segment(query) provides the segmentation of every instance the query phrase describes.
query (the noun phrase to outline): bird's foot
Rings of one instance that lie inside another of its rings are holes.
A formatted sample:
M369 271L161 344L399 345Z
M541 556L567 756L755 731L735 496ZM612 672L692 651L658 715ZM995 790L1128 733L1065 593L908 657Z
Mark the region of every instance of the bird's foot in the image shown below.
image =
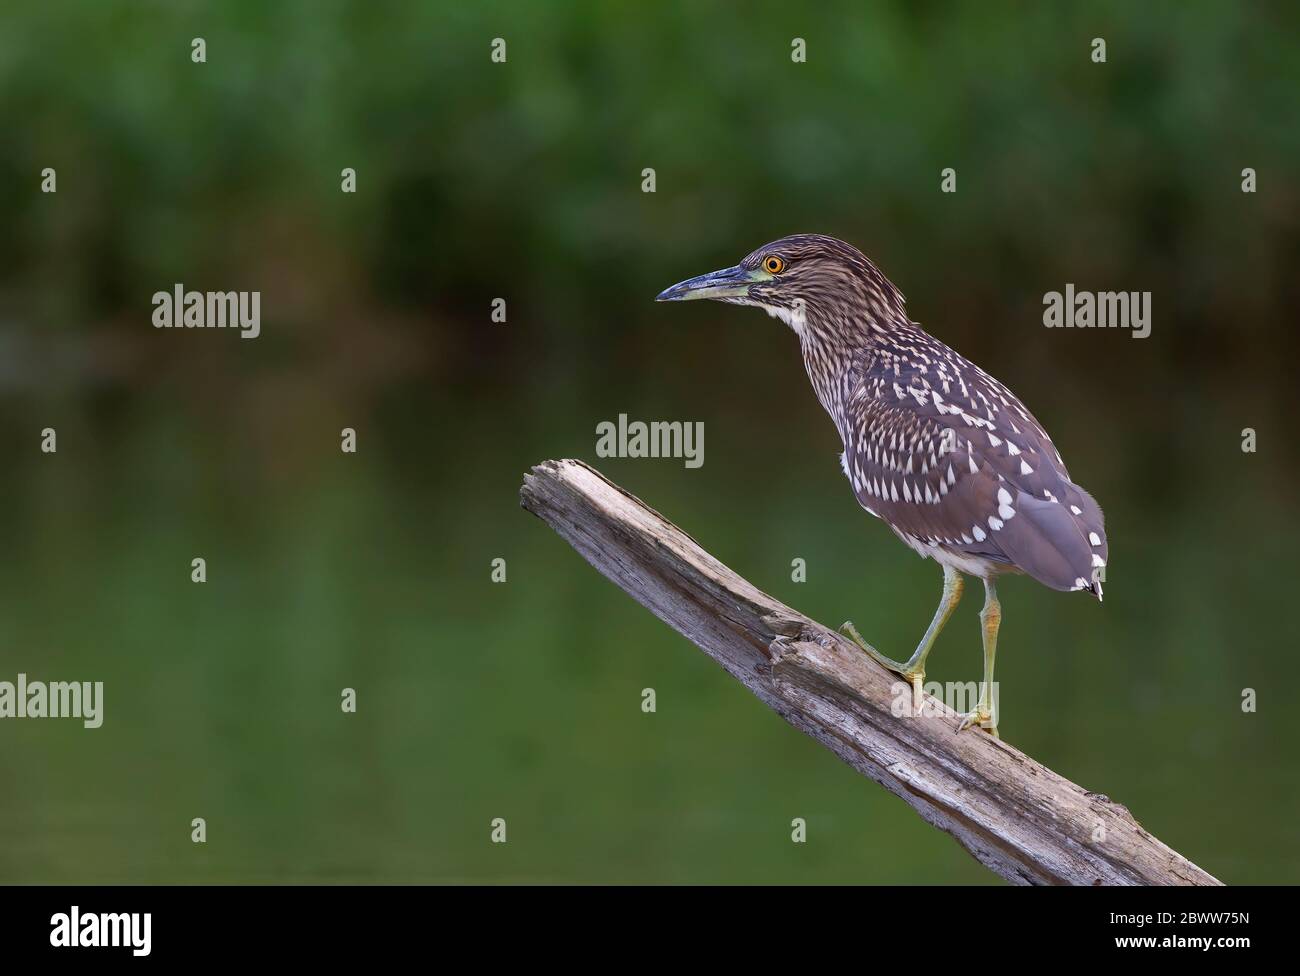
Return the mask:
M846 621L839 630L841 634L851 639L874 660L888 670L899 675L912 685L913 693L913 707L918 713L922 705L923 697L924 670L915 668L909 663L898 662L880 653L863 639L851 621Z
M959 733L973 726L977 725L987 731L995 738L1000 738L997 724L994 718L990 707L981 703L973 711L960 715L961 721L956 731Z
M911 679L910 669L908 664L895 661L882 654L864 640L851 621L847 621L840 627L839 632L853 641L874 660L890 671Z
M874 657L878 655L874 648L867 644L851 621L845 621L839 629L839 633L853 640L856 644L870 655Z

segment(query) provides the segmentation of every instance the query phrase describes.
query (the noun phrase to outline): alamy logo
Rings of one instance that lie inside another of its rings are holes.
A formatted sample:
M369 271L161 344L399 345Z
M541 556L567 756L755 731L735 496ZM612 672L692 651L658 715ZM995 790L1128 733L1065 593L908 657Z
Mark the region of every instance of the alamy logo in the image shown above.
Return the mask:
M50 945L54 947L130 947L134 956L149 956L151 949L151 913L97 913L81 914L78 906L73 905L69 913L57 913L51 916Z
M185 291L182 283L176 283L172 292L160 291L153 294L151 301L155 307L151 319L155 328L239 328L242 338L256 338L260 333L260 292L211 292Z
M1054 291L1046 293L1043 298L1044 309L1043 324L1049 328L1123 328L1132 330L1134 339L1148 337L1151 329L1151 292L1107 292L1075 291L1073 283L1067 283L1064 294Z
M0 681L0 718L82 718L84 728L100 728L103 720L103 682L57 682L27 681L26 673L18 673L16 682Z
M981 685L976 681L942 683L932 681L924 684L922 690L925 695L940 701L960 715L965 715L979 708ZM897 681L891 685L891 715L902 718L919 717L924 714L924 698L918 698L914 687L909 683ZM999 682L993 682L990 686L990 721L978 724L996 727L1000 699Z
M619 414L617 423L604 420L596 425L597 442L596 455L602 458L620 457L627 458L684 458L686 468L699 468L703 463L703 423L699 422L629 421L626 414Z

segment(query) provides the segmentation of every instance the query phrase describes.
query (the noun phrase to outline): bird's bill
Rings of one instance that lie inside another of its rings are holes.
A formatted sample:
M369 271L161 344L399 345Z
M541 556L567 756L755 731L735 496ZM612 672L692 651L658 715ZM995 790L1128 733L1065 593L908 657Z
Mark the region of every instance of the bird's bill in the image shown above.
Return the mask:
M704 299L747 298L751 284L771 277L760 271L737 266L705 274L680 282L663 291L656 297L656 301L678 301Z

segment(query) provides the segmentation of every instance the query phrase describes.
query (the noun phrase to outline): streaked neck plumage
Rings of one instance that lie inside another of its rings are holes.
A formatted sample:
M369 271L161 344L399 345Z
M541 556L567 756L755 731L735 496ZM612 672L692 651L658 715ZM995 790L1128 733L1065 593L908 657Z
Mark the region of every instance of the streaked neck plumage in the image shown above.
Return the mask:
M868 261L865 268L855 268L853 274L844 276L828 293L802 303L786 321L798 336L807 373L818 400L839 427L845 414L844 405L857 379L857 372L851 366L869 358L873 348L892 336L913 333L917 327L907 318L904 296Z

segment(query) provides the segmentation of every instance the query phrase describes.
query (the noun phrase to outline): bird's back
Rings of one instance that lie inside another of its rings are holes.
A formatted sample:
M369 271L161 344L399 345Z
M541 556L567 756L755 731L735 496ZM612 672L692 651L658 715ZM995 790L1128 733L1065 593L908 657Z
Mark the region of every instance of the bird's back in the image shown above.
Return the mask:
M860 503L923 552L929 546L938 558L948 553L992 566L1018 569L1057 590L1089 589L1101 597L1095 570L1105 565L1107 551L1103 515L1095 500L1072 480L1050 437L1019 399L1000 382L916 325L872 326L868 340L855 353L835 402L826 404L840 430L845 448L844 467Z

